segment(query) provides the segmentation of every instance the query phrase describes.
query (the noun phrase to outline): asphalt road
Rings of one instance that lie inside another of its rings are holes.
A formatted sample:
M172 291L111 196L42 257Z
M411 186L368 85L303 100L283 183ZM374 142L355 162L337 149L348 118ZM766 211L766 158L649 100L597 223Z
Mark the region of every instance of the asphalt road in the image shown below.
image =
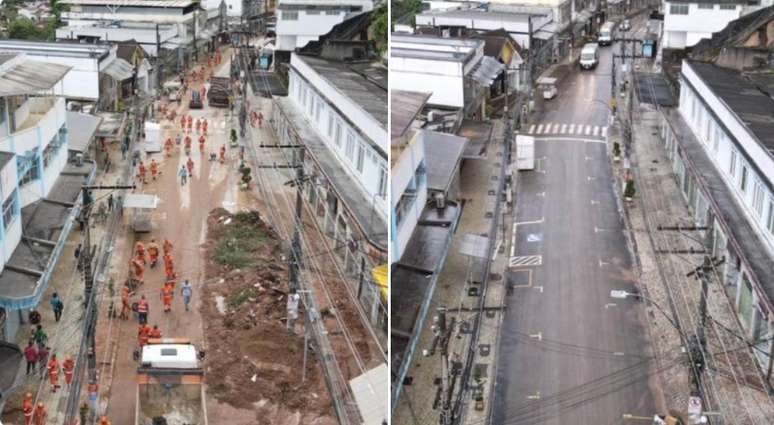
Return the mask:
M610 299L612 289L633 290L632 260L628 250L613 188L606 139L609 120L610 78L613 47L602 47L600 65L593 71L573 70L560 88L558 98L547 103L541 120L529 132L536 136L537 170L524 172L519 175L517 218L514 226L516 243L511 255L508 277L511 287L506 298L507 311L501 333L492 424L602 425L623 423L622 414L650 415L655 412L654 398L647 379L653 370L647 358L650 352L638 311L630 300Z

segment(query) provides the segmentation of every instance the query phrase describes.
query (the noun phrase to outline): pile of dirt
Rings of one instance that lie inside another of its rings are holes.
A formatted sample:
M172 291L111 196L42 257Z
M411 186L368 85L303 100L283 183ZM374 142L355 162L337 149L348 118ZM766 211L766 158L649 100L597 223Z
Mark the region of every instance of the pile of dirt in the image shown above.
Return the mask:
M208 393L219 401L240 408L268 412L284 411L290 413L296 412L307 418L331 416L332 411L324 380L313 351L309 351L307 359L306 381L302 383L303 337L300 327L295 334L286 329L286 307L288 287L288 269L284 260L281 242L275 233L261 218L257 212L241 212L233 215L222 208L211 211L207 221L208 231L206 246L207 261L202 308L207 344L207 367ZM259 414L258 419L271 423L272 419Z

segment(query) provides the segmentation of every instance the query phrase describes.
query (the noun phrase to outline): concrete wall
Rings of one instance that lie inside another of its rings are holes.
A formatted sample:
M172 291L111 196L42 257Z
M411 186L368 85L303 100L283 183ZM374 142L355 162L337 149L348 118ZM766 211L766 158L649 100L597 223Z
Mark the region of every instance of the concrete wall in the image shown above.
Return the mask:
M664 36L662 42L664 48L683 48L693 46L703 38L710 38L712 34L725 28L729 22L740 17L742 9L738 4L734 10L721 10L718 4L709 9L700 9L698 4L688 4L688 15L672 14L670 8L672 4L685 4L683 3L672 3L664 1Z
M427 104L459 108L464 107L464 89L462 65L460 62L438 61L392 56L389 62L390 82L391 89L426 92L433 92Z
M317 41L320 35L326 34L336 25L353 15L343 9L352 5L362 7L362 12L373 10L373 0L353 0L343 1L336 5L342 9L329 11L305 9L302 4L299 10L282 10L283 1L280 0L276 13L277 19L276 23L277 45L277 50L293 50L304 46L310 41ZM297 19L287 19L292 15L297 15ZM291 2L294 6L299 4L296 2Z

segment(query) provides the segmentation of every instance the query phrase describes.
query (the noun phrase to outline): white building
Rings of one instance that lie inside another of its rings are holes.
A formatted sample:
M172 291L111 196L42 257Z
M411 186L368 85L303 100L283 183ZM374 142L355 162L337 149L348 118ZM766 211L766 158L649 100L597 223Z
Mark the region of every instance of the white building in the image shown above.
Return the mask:
M740 0L702 0L668 1L664 0L664 17L663 30L660 48L683 49L694 45L704 38L711 38L712 34L721 30L726 27L728 23L740 17L744 6L748 2Z
M387 324L387 305L376 285L363 284L363 276L370 276L373 268L387 262L388 177L387 154L387 70L380 66L367 63L344 63L293 53L290 60L289 79L289 93L287 97L275 97L277 103L274 109L273 128L283 144L302 144L306 147L304 165L307 175L315 176L306 189L309 203L316 208L319 224L331 238L330 244L338 247L345 241L349 249L336 250L353 290L358 293L361 302L375 329L384 330Z
M427 184L427 170L424 141L420 131L411 128L415 115L425 104L432 94L411 92L392 89L391 93L392 103L391 140L391 186L391 242L390 249L392 262L398 261L402 256L426 205L428 193Z
M754 350L763 370L771 372L769 360L774 354L774 278L771 272L774 268L774 100L737 72L701 62L684 61L681 68L679 112L666 115L662 133L677 179L697 224L706 226L712 217L713 244L712 257L725 259L721 272L726 295L735 308L749 341L754 341L758 349Z
M24 53L27 57L41 62L57 64L67 66L70 70L54 89L56 93L69 99L96 101L100 95L100 73L107 69L116 59L109 46L103 45L68 43L57 43L17 40L0 40L0 53Z
M463 109L467 115L473 115L482 105L486 90L505 67L495 59L484 55L484 40L443 38L429 35L413 35L392 33L390 44L390 59L389 64L392 89L420 92L433 92L427 104L452 109Z
M280 0L277 6L276 39L276 51L291 51L304 46L311 41L317 41L321 35L328 33L332 27L355 15L372 10L374 5L372 0Z
M430 11L417 15L415 19L417 27L425 26L439 28L446 30L450 28L465 28L479 32L483 32L502 29L509 33L523 49L530 49L530 29L534 32L551 22L551 15L542 16L525 13L494 12L476 9L471 10Z

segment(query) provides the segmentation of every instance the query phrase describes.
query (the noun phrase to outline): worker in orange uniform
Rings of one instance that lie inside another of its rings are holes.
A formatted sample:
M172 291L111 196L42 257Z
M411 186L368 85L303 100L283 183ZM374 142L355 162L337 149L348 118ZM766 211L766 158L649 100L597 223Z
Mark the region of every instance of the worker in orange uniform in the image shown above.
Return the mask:
M201 121L198 117L195 122L195 129L197 134L200 133L201 127Z
M100 420L99 425L112 425L112 424L109 419L105 416L103 415Z
M32 394L28 392L25 394L22 405L24 417L25 425L30 425L32 424L34 409L34 403Z
M193 123L193 117L189 115L187 118L187 126L189 131L189 133Z
M155 239L152 239L150 243L148 245L147 250L149 255L150 263L151 268L155 267L156 264L158 260L160 250L158 245L155 241Z
M121 289L121 295L122 307L121 312L119 317L124 320L127 320L129 317L129 312L131 311L130 300L130 292L128 284L125 283Z
M163 303L164 308L164 312L170 312L172 307L172 303L174 292L170 285L165 285L161 291L161 296Z
M192 144L192 139L188 136L187 136L184 141L184 146L186 155L190 155L191 148Z
M158 339L162 338L162 333L160 329L159 329L157 325L154 325L152 329L149 332L149 337L154 339Z
M166 252L163 257L166 272L167 271L174 270L174 261L173 256L170 252Z
M48 371L50 380L52 387L52 392L56 392L56 391L60 386L58 383L58 379L60 366L55 354L52 354L47 366Z
M146 183L146 168L143 162L141 160L138 166L138 178L143 182L141 183Z
M206 140L205 136L203 135L201 135L198 141L200 153L204 154L204 147Z
M208 129L208 122L206 118L204 120L203 118L202 126L203 134L206 135L207 135Z
M47 411L43 403L38 403L38 404L34 412L34 415L35 425L46 425L47 413Z
M159 171L158 164L155 160L155 159L156 158L152 159L150 165L150 169L153 182L154 181L156 180Z
M137 307L138 317L139 323L142 325L147 324L148 313L149 311L149 306L144 294L142 295Z
M206 98L206 95L207 91L206 86L203 85L201 88L200 93L201 91L201 98L204 99Z
M130 265L132 273L131 277L135 280L141 285L144 284L144 265L141 259L136 257L130 260Z
M165 152L167 157L169 157L172 155L172 151L174 147L174 143L171 137L166 139L164 146Z
M220 156L219 154L221 164L225 163L225 157L226 149L225 145L223 145L220 150Z
M173 245L166 237L163 243L163 249L164 255L172 253Z
M138 343L139 347L143 347L148 344L149 334L151 329L149 325L145 324L140 324L138 330Z
M187 118L185 114L182 114L181 117L181 128L184 132L186 126Z
M63 363L62 368L64 372L65 377L65 381L68 387L71 385L75 367L75 363L72 357L67 357Z
M187 162L186 165L188 172L188 177L190 178L194 177L193 176L194 163L191 157L189 157Z
M144 244L140 241L138 241L135 246L135 250L136 256L137 258L142 260L143 264L147 263L146 258L146 252Z

